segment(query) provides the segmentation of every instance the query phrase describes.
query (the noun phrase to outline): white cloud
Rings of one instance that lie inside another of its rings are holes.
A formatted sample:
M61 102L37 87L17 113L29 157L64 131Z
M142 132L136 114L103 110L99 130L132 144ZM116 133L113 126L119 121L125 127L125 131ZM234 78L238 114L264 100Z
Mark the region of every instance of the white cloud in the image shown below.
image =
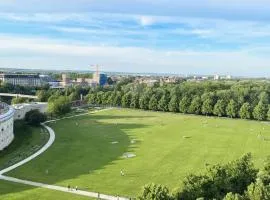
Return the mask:
M155 22L155 18L150 16L140 16L139 21L142 26L149 26L154 24Z
M265 57L258 57L253 53L259 49L252 49L252 54L247 51L218 52L184 51L172 51L156 50L144 48L128 47L102 46L95 46L73 43L62 41L57 41L44 38L23 38L11 36L6 36L2 35L0 38L0 66L5 66L16 67L21 66L45 68L58 66L60 70L66 67L72 67L76 69L86 69L90 64L97 63L104 65L106 70L113 71L154 72L172 72L184 74L187 73L194 73L198 74L207 73L217 73L242 74L248 69L248 73L260 74L269 71L270 58ZM270 49L265 47L264 51Z

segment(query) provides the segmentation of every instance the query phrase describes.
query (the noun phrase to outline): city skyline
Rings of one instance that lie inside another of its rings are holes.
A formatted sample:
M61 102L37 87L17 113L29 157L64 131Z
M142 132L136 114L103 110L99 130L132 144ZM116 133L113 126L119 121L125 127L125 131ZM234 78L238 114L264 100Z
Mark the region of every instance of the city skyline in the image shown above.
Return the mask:
M99 64L104 66L104 71L112 71L158 73L201 74L229 74L237 76L268 76L270 72L269 45L270 27L268 22L270 18L270 3L264 0L254 1L213 1L209 0L182 2L161 0L157 1L148 0L144 1L128 2L122 0L110 1L91 1L87 0L53 1L24 0L24 1L13 0L0 2L0 40L1 44L0 51L0 67L25 68L87 70L91 64Z

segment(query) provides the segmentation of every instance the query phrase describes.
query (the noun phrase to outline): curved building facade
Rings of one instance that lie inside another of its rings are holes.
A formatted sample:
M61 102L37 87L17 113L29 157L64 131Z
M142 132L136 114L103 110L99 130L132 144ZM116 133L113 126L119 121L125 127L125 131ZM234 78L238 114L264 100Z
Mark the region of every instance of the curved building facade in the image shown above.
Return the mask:
M13 128L14 118L14 109L8 105L4 103L0 102L0 151L7 147L13 140L14 138Z

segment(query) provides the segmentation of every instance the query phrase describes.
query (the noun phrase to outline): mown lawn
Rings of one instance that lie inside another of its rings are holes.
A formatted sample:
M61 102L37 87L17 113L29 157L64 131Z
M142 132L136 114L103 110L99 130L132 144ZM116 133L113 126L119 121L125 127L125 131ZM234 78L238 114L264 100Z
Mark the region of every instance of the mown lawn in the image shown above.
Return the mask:
M75 195L61 192L57 191L49 190L41 188L37 188L23 185L14 183L12 183L0 180L0 199L3 200L70 200L94 200L91 198L89 198Z
M49 134L48 134L47 130L40 126L38 127L34 127L27 125L22 121L16 121L14 125L14 130L15 138L11 144L11 145L7 147L7 148L0 152L0 170L19 162L20 161L28 157L33 154L46 144L49 138Z
M267 155L270 155L270 124L252 121L224 119L199 116L154 112L150 112L122 109L114 109L71 119L67 119L49 124L56 131L56 140L52 147L39 157L27 164L9 173L10 176L40 182L65 186L69 184L85 190L93 191L117 195L134 196L140 191L143 185L152 182L164 184L173 189L181 186L182 179L189 173L199 173L204 170L206 165L227 162L238 158L246 153L251 152L254 157L255 164L259 167ZM128 152L135 154L134 158L124 158L123 154ZM125 172L125 176L120 175L121 170Z

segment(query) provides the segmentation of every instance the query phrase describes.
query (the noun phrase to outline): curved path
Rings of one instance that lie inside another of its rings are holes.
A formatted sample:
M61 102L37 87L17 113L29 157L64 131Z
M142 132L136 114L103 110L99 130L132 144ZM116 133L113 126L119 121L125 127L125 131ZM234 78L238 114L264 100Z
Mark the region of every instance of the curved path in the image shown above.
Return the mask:
M3 175L5 173L10 172L10 171L19 167L32 160L43 153L44 152L52 145L55 140L55 133L53 129L46 125L44 124L51 122L53 122L61 120L80 116L87 115L90 113L84 113L82 114L76 115L59 119L47 121L41 125L48 130L50 137L47 143L39 150L35 153L29 157L21 161L20 162L0 171L0 180L3 180L22 184L49 189L54 190L70 193L76 194L78 195L91 197L100 199L109 200L128 200L127 198L121 197L112 196L93 192L89 192L80 190L69 190L65 187L53 185L51 185L25 180L23 180ZM100 110L92 112L91 113L94 113L106 110L109 110L107 109L103 109L105 110Z
M50 138L49 136L49 138L48 142L39 150L35 153L29 157L9 167L0 171L0 176L14 169L19 167L32 160L47 150L53 143L55 139L55 134L53 130L49 127L44 124L41 125L48 130Z

